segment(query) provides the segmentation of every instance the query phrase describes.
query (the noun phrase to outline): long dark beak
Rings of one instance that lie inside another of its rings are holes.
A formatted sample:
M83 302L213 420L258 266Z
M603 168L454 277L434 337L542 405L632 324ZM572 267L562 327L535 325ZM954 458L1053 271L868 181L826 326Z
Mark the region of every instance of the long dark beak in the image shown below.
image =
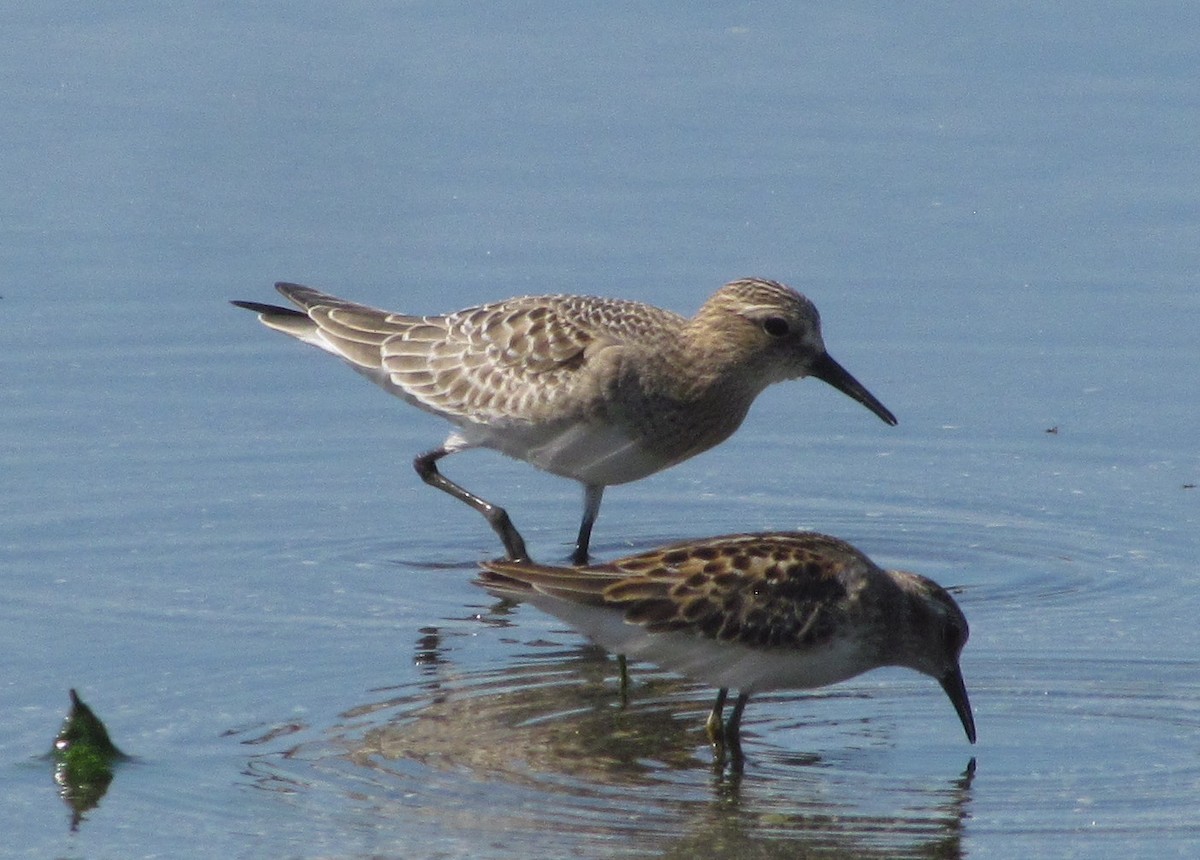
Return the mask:
M956 666L939 679L940 684L952 703L961 721L970 743L974 744L976 740L976 730L972 711L964 681L960 669Z
M865 406L886 423L895 426L898 422L894 415L845 369L826 352L811 367L808 374L825 382Z

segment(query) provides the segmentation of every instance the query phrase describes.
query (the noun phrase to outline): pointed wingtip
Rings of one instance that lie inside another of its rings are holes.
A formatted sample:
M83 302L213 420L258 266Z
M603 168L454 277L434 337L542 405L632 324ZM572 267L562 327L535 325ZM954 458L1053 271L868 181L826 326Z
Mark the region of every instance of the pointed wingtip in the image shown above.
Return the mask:
M481 562L479 575L472 580L473 584L483 588L493 595L514 598L531 593L534 589L531 583L512 575L508 575L505 570L521 563L504 560L496 560Z

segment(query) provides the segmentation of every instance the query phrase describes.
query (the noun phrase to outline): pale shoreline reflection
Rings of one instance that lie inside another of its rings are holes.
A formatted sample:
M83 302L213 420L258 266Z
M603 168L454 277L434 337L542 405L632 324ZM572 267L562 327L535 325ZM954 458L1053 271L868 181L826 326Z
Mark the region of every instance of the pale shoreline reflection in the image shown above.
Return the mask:
M424 677L417 683L372 691L380 697L346 709L326 737L258 758L249 771L262 789L302 786L309 779L298 767L311 766L313 780L341 782L350 801L373 809L395 806L397 819L491 839L500 833L534 832L552 845L618 843L655 856L745 856L782 857L809 850L832 856L960 856L961 831L970 803L974 763L941 777L893 776L871 770L876 733L814 725L814 745L857 739L858 749L834 749L831 755L774 745L769 723L751 727L744 770L717 767L698 718L708 709L710 690L670 675L635 666L632 695L625 708L619 703L615 660L591 645L568 647L544 640L521 644L525 649L500 668L464 672L441 648L438 628L429 625L416 632L415 655ZM821 699L861 698L861 694L824 692Z

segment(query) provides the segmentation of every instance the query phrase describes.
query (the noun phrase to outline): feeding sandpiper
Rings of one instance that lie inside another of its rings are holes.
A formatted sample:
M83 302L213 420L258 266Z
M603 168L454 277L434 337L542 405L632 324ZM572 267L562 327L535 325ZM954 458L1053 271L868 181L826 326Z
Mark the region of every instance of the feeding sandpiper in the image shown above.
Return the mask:
M302 310L244 301L232 303L258 313L263 324L336 355L389 392L457 426L440 447L416 457L414 467L423 480L480 511L500 537L511 560L528 559L524 542L505 510L441 475L436 462L452 453L485 446L584 484L584 511L572 559L575 565L587 564L590 536L606 486L637 480L681 462L724 441L739 427L755 397L771 383L813 375L867 407L890 426L896 417L825 351L817 308L806 297L779 283L754 278L730 282L715 293L692 319L639 302L583 296L555 295L515 298L442 316L413 316L362 306L297 284L279 283L275 287Z
M952 703L971 744L977 739L974 719L959 664L960 653L968 637L968 623L952 596L934 581L915 573L883 570L846 541L809 531L731 535L683 542L593 567L564 568L503 560L485 562L478 583L496 595L528 602L568 623L611 652L649 661L720 689L707 723L709 737L717 747L740 755L739 734L741 715L750 695L763 691L823 687L883 666L909 667L937 679ZM721 717L729 689L739 692L728 722Z

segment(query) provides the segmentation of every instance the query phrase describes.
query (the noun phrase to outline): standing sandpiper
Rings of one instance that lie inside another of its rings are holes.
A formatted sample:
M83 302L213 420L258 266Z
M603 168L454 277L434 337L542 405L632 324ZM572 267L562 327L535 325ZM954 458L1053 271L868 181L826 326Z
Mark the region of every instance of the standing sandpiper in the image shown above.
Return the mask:
M823 534L798 532L733 535L688 541L593 567L565 568L499 560L485 563L478 583L496 595L530 603L572 625L611 652L649 661L720 689L706 726L713 745L740 755L738 739L741 716L749 695L767 690L820 688L886 665L911 668L937 679L952 703L971 744L976 740L976 728L958 660L969 635L967 620L950 594L934 581L915 573L883 570L850 544ZM729 720L723 722L722 713L729 688L740 691Z
M808 376L819 378L867 407L889 425L897 424L894 415L825 351L817 309L806 297L777 282L746 278L723 286L690 318L635 301L562 295L515 298L442 316L412 316L359 305L297 284L279 283L275 287L302 310L238 300L232 304L257 312L264 324L338 356L386 390L457 425L441 446L417 457L413 463L420 478L480 511L500 537L510 559L528 559L524 542L503 508L479 497L440 474L436 463L443 457L469 448L488 447L584 485L584 511L572 560L577 565L587 564L590 536L606 486L638 480L687 459L724 441L739 427L755 397L771 383Z

